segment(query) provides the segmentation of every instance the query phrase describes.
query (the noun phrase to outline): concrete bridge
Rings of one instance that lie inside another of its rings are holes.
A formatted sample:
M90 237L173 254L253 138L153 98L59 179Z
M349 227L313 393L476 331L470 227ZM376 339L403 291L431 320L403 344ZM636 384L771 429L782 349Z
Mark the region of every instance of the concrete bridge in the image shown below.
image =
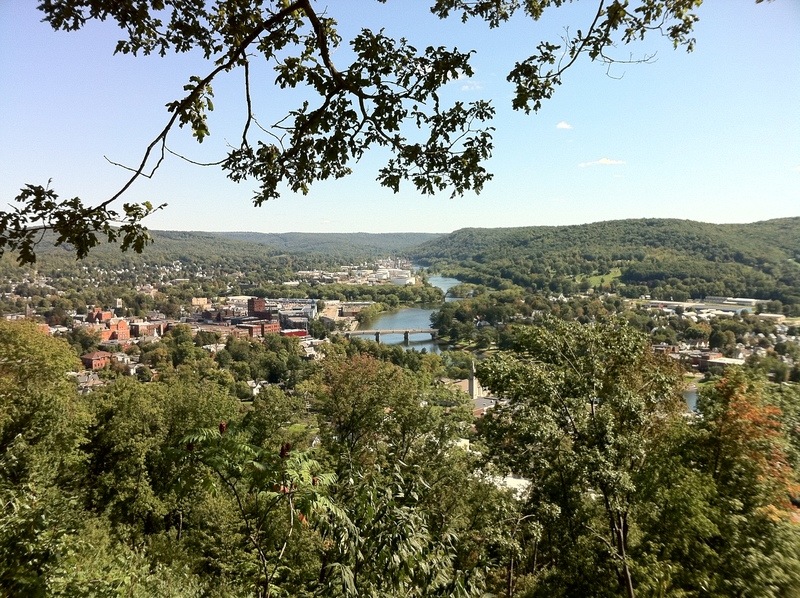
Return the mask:
M405 343L409 343L409 338L411 334L430 334L432 339L436 339L438 333L438 329L430 328L418 328L416 329L395 329L373 330L357 330L345 332L343 333L348 340L351 336L374 336L376 342L380 342L381 334L403 334Z

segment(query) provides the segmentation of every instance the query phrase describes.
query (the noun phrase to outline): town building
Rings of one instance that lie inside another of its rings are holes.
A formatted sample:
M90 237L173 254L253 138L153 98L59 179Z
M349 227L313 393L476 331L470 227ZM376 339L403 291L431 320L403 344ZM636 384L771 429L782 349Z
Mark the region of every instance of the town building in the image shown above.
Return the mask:
M104 351L97 351L85 354L80 357L81 361L86 368L90 370L98 370L103 368L110 364L112 357L111 353Z

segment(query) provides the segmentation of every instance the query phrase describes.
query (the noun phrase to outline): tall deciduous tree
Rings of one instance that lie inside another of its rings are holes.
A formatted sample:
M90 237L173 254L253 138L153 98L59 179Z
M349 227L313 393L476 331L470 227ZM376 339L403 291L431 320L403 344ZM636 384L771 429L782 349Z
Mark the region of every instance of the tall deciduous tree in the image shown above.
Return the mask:
M245 582L259 598L288 594L303 578L294 571L301 568L301 559L296 556L294 546L313 520L315 524L332 525L335 520L344 530L352 527L344 513L328 499L329 488L336 476L324 470L308 451L292 450L291 445L285 444L278 451L265 449L248 442L253 431L243 427L229 427L228 422L221 422L218 427L196 430L184 438L192 449L193 459L210 475L209 479L230 501L242 543L239 550L248 557L239 564L247 571ZM293 563L286 557L294 553Z
M80 449L90 414L78 396L75 384L65 375L77 365L77 359L67 343L44 334L33 323L0 321L0 587L16 595L41 595L46 587L45 573L58 559L54 547L80 523L76 511L76 480L81 477L83 461Z
M782 410L767 400L764 380L734 369L699 394L698 408L703 417L698 426L700 433L694 457L714 483L714 493L710 500L717 532L711 536L709 543L716 553L716 562L707 586L711 595L741 595L749 593L773 597L792 595L800 585L800 512L789 500L798 494L798 471L790 459L791 443L784 430Z
M483 421L482 430L494 460L512 472L530 479L530 515L544 528L540 547L544 594L602 595L615 588L631 597L635 592L630 551L634 514L639 498L636 476L652 457L654 446L662 431L679 418L683 407L677 388L678 377L674 369L652 357L647 337L619 323L586 325L549 319L541 326L521 328L514 341L514 350L491 359L478 370L483 385L509 402L490 411ZM595 572L591 577L584 574L587 567Z
M498 499L476 476L474 459L457 446L457 439L468 434L469 422L465 396L433 383L430 378L359 353L349 358L337 355L328 357L318 377L306 383L314 398L312 405L319 413L322 447L338 476L333 495L351 520L354 529L333 527L326 532L321 557L320 583L331 591L340 586L346 595L398 596L480 595L485 587L485 569L491 559L477 540L458 546L460 534L484 537L497 519L480 517L480 510Z

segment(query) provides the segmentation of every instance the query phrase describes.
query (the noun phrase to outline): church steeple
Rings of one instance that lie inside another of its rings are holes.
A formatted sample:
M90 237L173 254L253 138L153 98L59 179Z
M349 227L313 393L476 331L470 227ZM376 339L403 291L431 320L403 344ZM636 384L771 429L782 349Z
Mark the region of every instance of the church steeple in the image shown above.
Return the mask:
M482 398L483 395L482 388L475 374L475 364L472 360L470 370L468 390L470 397L473 401L476 399Z

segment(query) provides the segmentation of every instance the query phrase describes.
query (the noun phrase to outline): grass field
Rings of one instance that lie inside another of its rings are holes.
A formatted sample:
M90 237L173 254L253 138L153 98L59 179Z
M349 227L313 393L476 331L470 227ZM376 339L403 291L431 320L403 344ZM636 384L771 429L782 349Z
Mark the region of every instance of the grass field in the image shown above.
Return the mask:
M584 278L588 281L592 288L599 289L602 285L607 285L613 280L621 277L621 268L613 268L611 271L605 274L599 274ZM584 279L577 279L579 282Z

